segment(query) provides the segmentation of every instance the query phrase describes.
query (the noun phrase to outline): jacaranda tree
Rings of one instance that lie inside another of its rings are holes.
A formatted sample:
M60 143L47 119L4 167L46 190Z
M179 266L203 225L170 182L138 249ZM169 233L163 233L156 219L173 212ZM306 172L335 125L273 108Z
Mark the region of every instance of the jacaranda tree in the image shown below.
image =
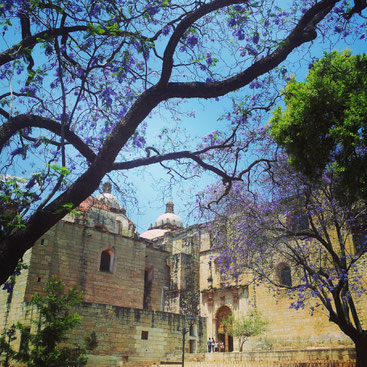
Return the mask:
M226 199L225 207L219 206L217 216L219 221L219 210L226 222L226 233L222 235L223 230L217 230L217 244L220 254L218 262L222 272L230 278L239 278L252 274L256 280L269 285L275 289L286 289L290 298L290 308L297 309L308 307L312 313L322 311L327 313L330 321L334 323L355 343L358 367L365 366L367 362L367 331L363 325L359 297L367 298L363 277L367 250L366 207L359 203L341 204L335 196L334 177L332 171L325 172L318 182L312 182L289 167L287 156L279 156L272 169L262 175L263 179L262 185L250 192L242 185L236 185Z
M36 240L67 213L94 192L105 175L114 171L124 172L149 165L171 161L182 163L192 162L196 167L216 173L229 185L234 180L240 180L256 163L245 166L238 163L254 138L248 133L251 122L251 111L269 108L275 95L272 91L278 80L285 80L289 72L282 64L289 55L320 36L320 40L347 37L352 34L363 39L365 28L359 15L366 7L366 1L347 2L339 0L301 0L290 2L267 0L149 0L78 1L70 0L5 0L0 5L1 29L0 71L1 87L0 103L1 195L0 281L4 282L13 272L18 261ZM174 114L179 112L179 100L196 98L207 99L222 97L232 92L233 107L224 120L229 122L221 131L215 131L189 150L176 146L167 129L150 146L146 146L145 130L150 121L146 118L163 107ZM160 139L172 142L171 146L159 146Z

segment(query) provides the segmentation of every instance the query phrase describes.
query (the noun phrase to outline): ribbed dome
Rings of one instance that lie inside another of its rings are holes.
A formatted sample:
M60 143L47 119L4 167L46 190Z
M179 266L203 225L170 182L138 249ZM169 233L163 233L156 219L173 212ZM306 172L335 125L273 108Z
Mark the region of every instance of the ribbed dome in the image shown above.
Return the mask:
M166 213L163 214L158 217L154 225L155 228L159 227L168 226L174 226L179 228L183 228L183 223L180 217L174 213L174 206L173 202L169 201L166 205Z
M158 217L155 223L154 227L163 226L161 225L170 224L181 228L183 227L183 223L180 217L177 215L173 213L165 213Z

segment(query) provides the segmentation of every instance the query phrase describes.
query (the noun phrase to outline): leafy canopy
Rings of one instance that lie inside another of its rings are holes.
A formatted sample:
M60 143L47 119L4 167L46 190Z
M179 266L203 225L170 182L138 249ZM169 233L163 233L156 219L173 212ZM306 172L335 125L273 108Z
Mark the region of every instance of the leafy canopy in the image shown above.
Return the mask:
M31 304L37 307L39 317L35 319L31 320L31 328L19 322L8 331L6 335L1 338L0 343L0 354L4 353L6 364L11 359L25 363L27 367L83 367L87 362L86 352L93 349L97 346L97 342L95 332L88 337L82 345L66 346L65 343L68 342L70 331L80 323L80 318L78 314L72 311L74 307L80 304L82 294L74 287L66 292L63 282L54 276L49 282L44 296L37 293L32 296ZM16 329L20 330L24 341L18 353L12 349L11 341L15 339L14 335Z
M353 56L351 52L347 50L342 53L331 52L314 64L309 72L305 82L296 82L293 77L283 92L286 108L275 109L274 116L271 120L271 133L277 143L284 148L289 155L291 164L298 170L312 179L319 179L324 172L331 170L339 183L337 188L340 196L347 196L350 200L367 199L367 58L366 54Z

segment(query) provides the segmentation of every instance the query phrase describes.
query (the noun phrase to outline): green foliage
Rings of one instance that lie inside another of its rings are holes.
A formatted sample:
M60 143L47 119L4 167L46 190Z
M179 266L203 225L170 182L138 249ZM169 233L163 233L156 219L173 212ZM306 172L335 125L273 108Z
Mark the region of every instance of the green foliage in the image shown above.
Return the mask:
M11 342L16 339L15 335L16 331L16 329L15 325L12 325L0 338L0 356L4 355L4 359L1 362L3 366L8 367L10 366L9 362L15 355L16 354L10 345Z
M47 166L51 168L55 173L59 175L66 176L70 174L70 170L63 166L60 166L56 164L47 164Z
M257 336L265 333L268 327L269 321L262 316L259 312L253 311L248 315L239 319L235 319L232 315L223 321L224 328L233 336L239 338L240 344L240 352L243 348L243 344L247 341L249 337Z
M39 315L38 320L32 320L32 324L31 328L18 322L16 328L21 332L23 343L18 353L12 349L10 342L6 337L9 332L0 339L1 352L6 356L5 360L12 359L26 364L27 367L79 367L84 366L87 362L86 352L93 349L97 346L96 333L92 333L90 337L86 338L83 345L73 345L67 344L69 333L80 321L79 315L72 312L72 308L81 303L81 293L74 287L66 292L65 287L61 280L53 277L45 290L46 294L44 297L36 293L32 298L31 304L37 307ZM31 332L33 328L37 331L35 333Z
M61 208L56 210L57 213L60 213L65 211L65 210L70 213L72 213L76 215L78 215L82 214L82 212L74 209L72 209L76 206L72 203L65 203L67 204L63 204Z
M35 194L29 191L25 192L23 188L27 181L16 177L7 177L5 178L0 176L0 186L1 190L0 195L0 202L1 206L0 213L0 239L5 237L15 230L25 227L24 221L21 215L18 213L19 207L27 208L34 198Z
M284 148L290 157L290 163L298 170L312 179L318 179L325 173L332 170L338 181L338 192L349 200L354 201L362 199L367 201L367 138L367 56L363 54L354 56L347 50L342 53L334 52L327 54L312 66L305 82L299 83L292 79L283 92L287 108L283 111L280 107L274 111L274 116L270 121L272 125L271 133L276 142Z

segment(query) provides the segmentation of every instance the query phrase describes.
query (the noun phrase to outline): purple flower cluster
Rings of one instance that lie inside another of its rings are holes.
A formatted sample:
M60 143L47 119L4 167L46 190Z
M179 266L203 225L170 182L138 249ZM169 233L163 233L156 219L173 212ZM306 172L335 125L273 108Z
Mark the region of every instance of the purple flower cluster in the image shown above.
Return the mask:
M199 40L197 36L197 35L191 33L186 39L187 44L192 48L197 45Z

